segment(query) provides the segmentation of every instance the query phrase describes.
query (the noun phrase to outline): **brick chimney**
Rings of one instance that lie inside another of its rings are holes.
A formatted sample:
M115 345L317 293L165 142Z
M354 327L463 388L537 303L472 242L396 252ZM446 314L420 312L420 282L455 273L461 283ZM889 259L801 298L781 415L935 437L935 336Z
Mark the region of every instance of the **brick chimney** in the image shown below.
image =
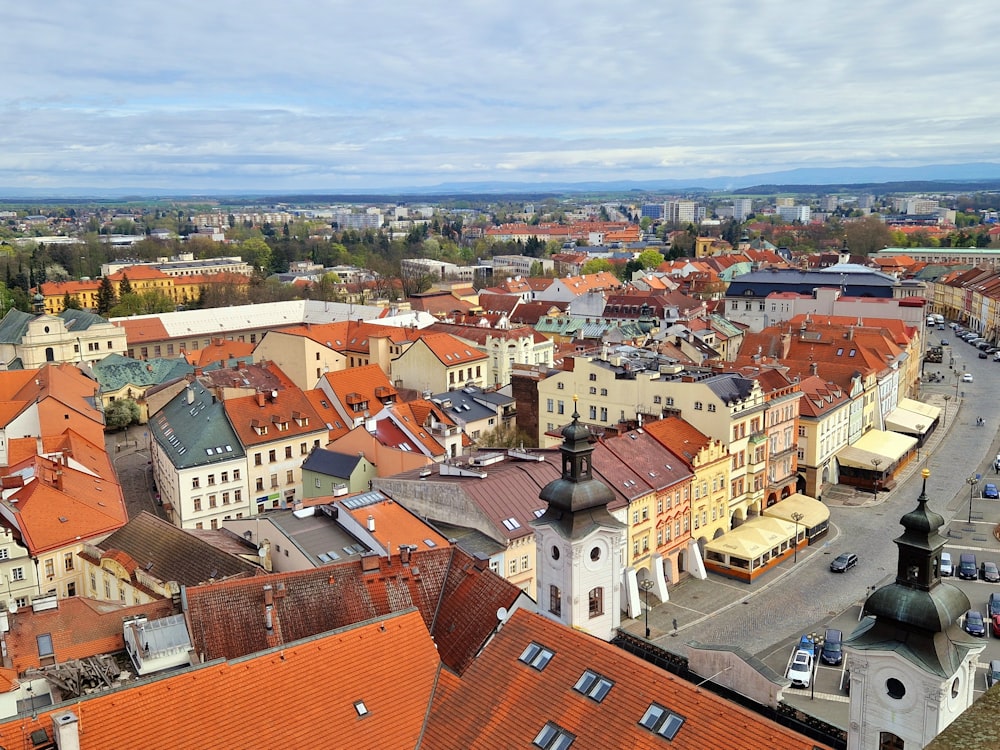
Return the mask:
M257 405L260 407L264 407L266 403L266 398L263 392L258 391L256 394Z

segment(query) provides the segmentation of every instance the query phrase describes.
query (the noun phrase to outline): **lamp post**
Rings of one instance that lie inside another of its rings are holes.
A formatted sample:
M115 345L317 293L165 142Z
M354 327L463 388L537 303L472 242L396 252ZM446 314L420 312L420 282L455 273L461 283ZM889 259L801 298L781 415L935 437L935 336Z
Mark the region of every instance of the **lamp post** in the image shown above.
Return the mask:
M798 537L798 525L804 517L804 514L800 512L794 512L790 514L795 524L795 537L794 541L793 564L797 563Z
M879 477L878 472L878 468L882 462L882 459L878 458L874 458L870 460L873 466L874 501L877 501L878 487L878 481Z
M977 473L968 478L966 481L970 486L969 505L968 523L972 524L972 514L974 490L981 478L981 474Z
M923 439L923 432L925 425L921 424L917 424L916 429L918 433L917 455L917 459L918 463L920 459L920 450L921 442Z
M644 591L645 595L645 636L647 640L650 638L650 630L648 620L649 607L648 598L649 591L653 588L654 582L650 579L645 579L639 583L639 587Z
M950 394L944 395L945 404L945 408L942 420L942 429L946 428L947 419L947 415L948 405L951 399Z
M824 637L816 633L813 633L809 636L813 643L814 656L813 659L813 674L810 683L811 691L810 700L814 700L816 676L818 673L818 666L821 650L824 643Z

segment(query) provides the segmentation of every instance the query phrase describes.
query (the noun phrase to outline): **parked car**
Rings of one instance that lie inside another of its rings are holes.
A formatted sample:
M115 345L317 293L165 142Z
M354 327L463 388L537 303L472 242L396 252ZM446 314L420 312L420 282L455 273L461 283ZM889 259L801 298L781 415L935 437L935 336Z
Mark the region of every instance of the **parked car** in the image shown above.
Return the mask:
M824 639L820 654L820 658L823 663L831 665L839 665L842 661L843 657L842 644L842 631L834 629L826 629Z
M992 617L991 620L992 629L992 633L994 637L1000 638L1000 614Z
M970 373L964 373L961 378L962 382L966 383L970 383L974 382L973 375Z
M834 572L840 572L842 573L849 569L854 567L858 562L858 558L856 554L852 553L842 553L835 558L830 564L830 570Z
M788 668L786 675L794 687L808 688L811 680L813 664L813 657L810 652L801 649L797 649Z
M1000 681L1000 660L991 660L985 674L987 689L993 686L996 682Z
M983 615L979 611L970 609L966 613L963 628L967 633L976 637L985 637L986 631Z
M808 635L801 635L797 650L808 652L811 656L815 657L815 645Z
M985 499L1000 499L1000 491L995 483L986 483L983 488L982 497Z
M948 340L943 338L940 340L940 344L942 347L946 347L950 345Z
M990 618L1000 615L1000 592L994 592L989 595L987 606L987 613Z
M978 577L978 567L975 554L971 553L961 553L959 560L959 564L957 570L957 576L965 580L976 580Z
M981 359L987 359L988 355L986 351L980 351L978 354L978 358Z
M981 350L985 352L991 345L989 341L984 339L983 341L976 342L976 347Z
M946 577L953 576L954 572L950 553L946 552L942 552L940 558L939 569L941 577Z
M981 579L987 582L996 583L1000 582L1000 570L994 562L988 561L982 561L980 568L980 575Z

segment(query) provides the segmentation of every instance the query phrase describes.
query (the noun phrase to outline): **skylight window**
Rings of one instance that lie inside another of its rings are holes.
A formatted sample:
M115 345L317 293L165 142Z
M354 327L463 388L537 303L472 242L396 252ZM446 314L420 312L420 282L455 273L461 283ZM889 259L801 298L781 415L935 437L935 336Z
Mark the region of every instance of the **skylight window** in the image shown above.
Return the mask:
M520 524L516 518L512 517L503 520L503 525L510 531L520 528Z
M570 747L576 737L552 722L547 722L533 741L534 746L548 750L564 750Z
M649 707L639 722L640 725L670 740L674 738L684 722L684 718L657 704L653 703Z
M539 671L543 670L547 665L554 655L552 651L532 641L520 656L519 660Z
M599 703L607 696L614 683L607 678L589 670L586 670L578 681L574 686L574 689Z
M369 712L364 702L359 700L354 703L354 707L358 715L362 717L367 715Z

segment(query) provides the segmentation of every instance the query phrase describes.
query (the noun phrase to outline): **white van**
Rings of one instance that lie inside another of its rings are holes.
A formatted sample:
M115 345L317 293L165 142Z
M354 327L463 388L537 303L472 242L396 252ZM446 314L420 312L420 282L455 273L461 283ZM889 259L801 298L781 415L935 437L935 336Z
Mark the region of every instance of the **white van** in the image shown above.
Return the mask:
M940 558L940 574L942 577L953 576L953 567L950 553L942 551Z

